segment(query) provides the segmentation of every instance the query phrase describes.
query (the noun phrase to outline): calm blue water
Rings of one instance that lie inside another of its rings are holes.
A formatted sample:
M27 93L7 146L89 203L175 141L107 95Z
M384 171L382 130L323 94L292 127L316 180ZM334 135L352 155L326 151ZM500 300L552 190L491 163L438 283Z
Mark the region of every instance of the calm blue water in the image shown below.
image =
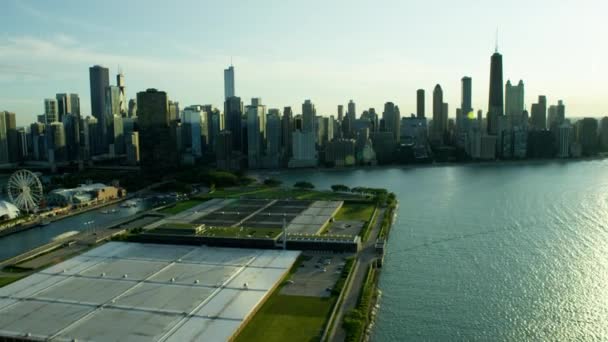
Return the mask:
M397 221L391 233L385 265L380 280L380 287L383 293L379 314L373 334L373 341L429 341L470 340L489 341L608 340L608 161L583 161L567 163L527 164L496 164L416 168L397 168L339 171L311 171L282 173L277 176L288 183L303 180L311 181L321 189L337 183L353 186L384 187L396 193L400 202Z

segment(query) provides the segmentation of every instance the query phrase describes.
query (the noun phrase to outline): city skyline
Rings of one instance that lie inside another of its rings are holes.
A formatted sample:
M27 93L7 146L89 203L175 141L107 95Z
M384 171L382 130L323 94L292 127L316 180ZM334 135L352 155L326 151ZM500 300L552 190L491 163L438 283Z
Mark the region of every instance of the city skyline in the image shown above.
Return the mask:
M178 27L170 36L149 25L157 14L153 13L137 22L144 29L119 35L118 28L102 24L107 10L100 9L98 17L82 20L80 6L67 6L64 15L57 12L59 7L40 3L8 2L8 29L0 41L0 82L6 90L0 98L2 109L16 112L18 125L27 124L44 111L44 99L59 93L77 93L80 97L83 115L91 115L87 68L97 64L109 67L111 81L121 65L128 85L127 98L135 98L137 92L150 88L162 89L182 105L210 103L222 109L224 93L222 70L232 63L235 67L236 94L245 101L260 96L269 108L298 107L304 99L312 99L320 115L337 115L337 106L354 99L359 114L370 106L380 111L384 103L389 101L399 105L402 117L416 112L416 90L422 88L430 95L435 84L441 84L451 119L460 103L460 80L464 75L472 78L472 107L487 112L489 74L488 61L493 50L496 25L500 28L499 51L504 57L504 83L508 80L515 84L521 79L526 84L525 103L528 111L539 95L546 95L548 103L556 103L560 98L567 105L569 117L600 116L608 112L608 105L601 98L601 77L597 70L600 61L608 55L604 47L590 43L589 33L598 34L607 29L589 19L602 11L579 9L590 15L578 26L576 16L568 16L570 34L541 28L570 14L567 3L547 7L548 2L541 1L524 7L528 11L516 12L517 6L501 7L492 24L490 18L480 18L478 28L454 26L454 19L439 15L446 21L437 28L412 32L412 23L406 24L405 18L392 25L378 20L375 25L350 26L352 32L341 26L351 18L358 22L382 12L368 4L350 7L343 3L327 5L327 13L308 14L304 11L293 14L324 29L336 28L332 38L324 40L320 28L311 29L304 37L295 28L288 27L282 32L272 32L268 24L260 24L258 29L238 34L228 24ZM285 16L303 5L279 6L266 1L255 10L244 4L234 9L236 21L248 11L264 11L272 8L273 12L261 18L277 19L277 25L286 20ZM504 19L510 15L518 15L517 25L539 8L556 15L544 15L536 22L515 27ZM197 28L199 35L217 36L206 44L183 44L187 31ZM395 12L426 13L423 5L391 4ZM220 14L228 8L198 4L195 8ZM250 48L255 35L262 35L263 52ZM160 49L152 43L155 35L167 49ZM530 32L537 32L538 40L530 46ZM119 17L133 9L134 4L127 4ZM446 37L437 32L449 28L453 31ZM217 42L230 35L233 44ZM431 108L431 98L426 96L426 109ZM175 52L175 59L165 59L169 52ZM480 13L494 5L483 4ZM176 10L165 8L167 16ZM568 44L555 44L559 39ZM389 18L397 14L384 13ZM109 37L99 38L103 32ZM333 14L335 22L328 21Z

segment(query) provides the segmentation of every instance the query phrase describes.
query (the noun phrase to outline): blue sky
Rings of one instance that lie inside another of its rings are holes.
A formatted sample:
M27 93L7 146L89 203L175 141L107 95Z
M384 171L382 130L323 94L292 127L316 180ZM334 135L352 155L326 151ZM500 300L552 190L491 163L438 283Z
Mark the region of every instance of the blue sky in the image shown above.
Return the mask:
M61 92L75 92L80 95L83 114L90 114L88 67L97 63L109 67L113 78L119 64L125 73L128 95L133 98L138 91L153 87L167 91L170 97L182 105L211 103L221 109L223 98L223 70L232 60L236 70L236 91L247 103L251 97L261 97L267 106L281 108L290 104L299 113L302 101L309 98L316 104L318 114L335 115L337 105L354 98L358 112L374 106L380 113L385 101L398 103L403 115L415 111L415 91L419 88L427 89L427 115L430 114L432 87L441 83L452 117L460 101L460 78L465 75L473 77L473 104L476 109L487 109L490 56L494 51L495 31L499 28L499 49L504 57L504 80L525 80L527 107L541 94L547 95L551 104L563 98L568 116L608 115L605 79L607 75L608 48L605 42L608 32L605 18L608 8L607 2L596 0L437 1L316 1L154 1L132 0L78 1L74 0L32 1L2 0L0 40L0 108L16 112L19 124L27 124L43 111L43 99Z

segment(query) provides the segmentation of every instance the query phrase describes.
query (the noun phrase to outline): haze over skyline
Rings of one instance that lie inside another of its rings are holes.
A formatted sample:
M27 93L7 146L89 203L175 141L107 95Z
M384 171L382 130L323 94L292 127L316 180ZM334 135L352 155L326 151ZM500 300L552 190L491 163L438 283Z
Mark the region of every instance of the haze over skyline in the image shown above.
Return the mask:
M490 58L494 50L495 30L499 28L499 52L503 54L504 81L525 81L526 108L540 95L546 95L551 105L563 99L569 117L606 115L608 110L604 95L604 69L600 63L608 59L608 48L596 39L608 35L608 26L602 25L608 4L595 1L535 1L487 2L468 0L457 4L447 1L424 3L383 2L381 7L371 1L359 2L345 1L293 3L283 1L202 3L195 1L180 1L178 5L156 1L108 1L83 4L77 1L38 2L30 1L8 1L4 4L3 33L0 38L0 110L16 111L18 125L27 124L43 111L43 100L64 92L80 94L83 115L90 115L88 67L99 64L109 67L112 80L120 65L125 74L128 98L134 98L136 92L150 88L162 89L182 105L210 103L221 108L224 100L223 71L233 60L236 77L236 93L247 104L252 97L259 97L270 107L292 106L297 114L304 99L312 99L321 115L336 115L336 105L356 101L358 114L371 106L381 113L384 102L391 101L399 105L402 116L415 111L416 89L425 88L427 108L431 108L431 95L434 84L441 84L453 118L460 103L460 79L465 75L473 78L473 108L487 110Z

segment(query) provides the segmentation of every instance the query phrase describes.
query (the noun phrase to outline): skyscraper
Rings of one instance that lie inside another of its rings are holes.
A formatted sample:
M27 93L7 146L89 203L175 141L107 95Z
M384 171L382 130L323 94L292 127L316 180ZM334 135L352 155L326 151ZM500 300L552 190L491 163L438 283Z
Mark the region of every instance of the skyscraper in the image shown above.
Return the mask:
M461 93L461 107L462 115L467 116L472 110L472 81L471 77L466 76L461 79L462 86Z
M265 107L261 103L261 99L257 98L251 98L251 105L246 106L247 134L247 152L248 164L250 168L257 168L261 167L261 162L264 151L264 147L266 127L266 118Z
M168 98L165 92L154 89L148 89L137 94L139 132L140 146L140 162L143 169L149 172L153 172L176 168L178 163L177 143L175 133L175 123L171 121L168 106Z
M425 93L424 89L418 89L417 92L417 110L416 114L419 119L425 118Z
M441 87L438 83L434 88L433 95L433 111L432 134L432 139L438 141L442 141L444 133L447 128L447 120L444 120L443 96L443 92Z
M231 96L226 99L224 107L225 123L225 129L231 132L230 137L232 139L231 150L236 151L243 152L242 131L242 127L243 105L240 98L235 96Z
M285 107L283 111L283 115L281 119L281 130L282 128L281 138L282 158L284 162L287 162L292 155L292 146L293 140L294 122L293 115L291 107Z
M5 119L5 124L7 141L9 162L13 163L18 161L20 153L19 152L19 134L17 130L16 123L16 117L15 113L6 111L4 112L0 112L0 115L4 115Z
M102 149L104 153L110 151L110 145L115 144L115 138L118 134L115 130L115 116L121 116L120 108L121 100L120 87L116 86L107 86L105 90L105 101L104 99L105 109L103 117L102 115L103 120L100 121L100 128L102 132Z
M546 96L540 95L538 98L538 103L532 104L531 109L531 123L532 129L537 130L544 130L547 128L546 121L547 103Z
M135 99L130 99L128 103L128 117L133 117L137 116L137 103Z
M107 144L107 138L106 136L108 130L104 131L103 128L108 126L109 124L106 117L106 106L105 102L106 96L106 89L109 85L109 71L107 68L97 65L89 68L90 84L91 115L97 119L101 129L100 128L101 140L102 144Z
M511 84L510 80L508 80L505 86L506 101L505 106L505 114L514 117L522 115L524 110L524 84L522 80L515 86Z
M225 99L228 99L230 97L234 97L235 95L235 81L234 68L231 64L227 69L224 70L224 81Z
M344 106L342 105L338 105L337 109L337 113L338 119L340 122L343 120L344 112Z
M278 109L269 109L266 119L266 149L264 159L263 166L267 168L277 168L281 165L279 163L280 159L279 157L280 153L282 128L280 113Z
M384 122L384 127L386 132L391 132L395 143L399 143L400 131L400 115L398 106L396 106L391 102L386 102L384 106L384 110L382 114L382 119Z
M57 105L58 117L57 121L63 122L64 115L69 114L73 114L80 117L80 102L78 94L69 94L63 93L61 94L56 94Z
M8 136L8 132L6 119L7 117L6 112L0 112L0 164L6 164L10 162L9 151L10 150Z
M45 124L50 124L53 122L57 122L58 120L58 108L57 101L54 99L45 99L44 102Z
M119 72L116 77L117 86L119 89L119 115L123 117L127 117L127 111L128 107L126 93L126 88L124 74L121 72Z
M489 96L488 115L488 133L495 136L498 132L498 117L504 115L504 108L503 93L502 89L503 85L503 72L502 55L497 51L491 56L491 62Z
M352 125L356 119L356 106L353 100L351 99L348 104L348 108L347 115L349 118Z
M314 134L316 131L315 126L315 122L316 110L314 104L308 99L302 105L302 132L311 132ZM349 107L350 109L350 102Z

